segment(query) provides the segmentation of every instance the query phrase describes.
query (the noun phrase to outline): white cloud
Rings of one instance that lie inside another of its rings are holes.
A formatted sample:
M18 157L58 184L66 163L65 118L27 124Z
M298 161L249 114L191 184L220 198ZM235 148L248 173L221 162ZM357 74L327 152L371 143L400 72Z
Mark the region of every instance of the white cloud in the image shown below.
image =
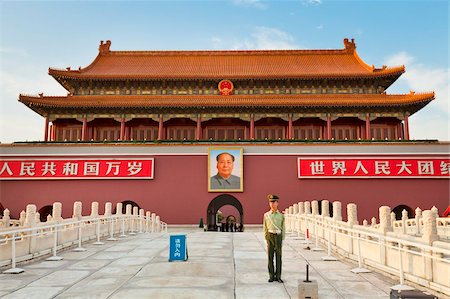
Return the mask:
M316 29L321 30L324 28L323 24L319 24L321 25L316 26Z
M410 90L415 91L416 93L434 91L436 99L411 117L410 134L413 139L437 139L445 141L450 140L450 108L449 81L450 69L442 68L433 68L417 62L415 58L406 52L402 51L387 58L385 64L389 66L405 65L406 71L393 86L389 90L390 93L406 93ZM406 86L409 90L399 90L394 86L401 85Z
M322 4L322 0L303 0L301 1L304 6L317 6Z
M232 3L237 6L250 7L252 7L260 9L265 9L268 7L267 3L265 3L261 0L232 0Z
M243 40L235 40L232 44L232 49L295 49L299 47L295 42L293 37L289 34L283 31L276 28L264 27L256 27L251 34L250 33L251 38L247 38Z

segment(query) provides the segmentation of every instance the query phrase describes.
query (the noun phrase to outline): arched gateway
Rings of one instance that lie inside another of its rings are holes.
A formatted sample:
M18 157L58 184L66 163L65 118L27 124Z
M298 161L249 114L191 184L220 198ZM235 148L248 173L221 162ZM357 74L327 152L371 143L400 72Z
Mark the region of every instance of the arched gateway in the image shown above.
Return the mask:
M223 194L216 197L212 200L208 206L207 211L207 222L208 226L207 227L209 231L217 231L216 218L216 214L218 210L222 207L226 205L230 205L235 207L238 211L240 215L241 224L242 228L244 224L243 209L240 201L233 196L228 194Z

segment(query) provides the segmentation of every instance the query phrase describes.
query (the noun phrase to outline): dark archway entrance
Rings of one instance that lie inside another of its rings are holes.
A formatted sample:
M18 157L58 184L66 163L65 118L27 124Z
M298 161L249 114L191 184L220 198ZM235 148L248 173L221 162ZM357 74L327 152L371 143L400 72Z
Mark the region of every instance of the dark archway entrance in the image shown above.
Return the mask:
M240 215L241 226L243 230L244 224L244 218L243 209L240 201L233 196L228 194L223 194L216 197L212 200L208 206L207 211L207 227L208 231L217 231L216 216L217 212L222 206L229 205L234 206L238 211Z
M414 211L409 206L405 205L398 205L391 211L395 213L396 219L397 220L401 220L402 218L402 211L405 210L408 212L408 218L414 218Z
M136 203L134 201L128 200L124 200L126 201L122 201L122 214L126 214L126 206L129 204L131 204L132 208L132 211L135 206L139 208L137 209L140 209L140 206ZM117 206L115 207L114 208L112 213L115 214L116 214Z
M47 221L47 217L48 215L52 215L53 207L54 206L48 205L47 205L38 210L38 212L40 215L40 220L41 222L45 222Z

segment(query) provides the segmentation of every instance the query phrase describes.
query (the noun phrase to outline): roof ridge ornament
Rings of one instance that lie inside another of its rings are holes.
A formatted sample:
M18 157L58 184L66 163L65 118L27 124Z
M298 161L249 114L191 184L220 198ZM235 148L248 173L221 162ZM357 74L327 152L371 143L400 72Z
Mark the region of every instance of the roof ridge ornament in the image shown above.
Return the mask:
M354 38L352 38L350 42L348 38L345 38L343 42L344 42L345 50L350 53L355 51L356 47L356 45L354 41Z
M107 40L105 44L104 41L101 41L99 47L99 53L102 55L109 54L110 52L111 41L109 40Z

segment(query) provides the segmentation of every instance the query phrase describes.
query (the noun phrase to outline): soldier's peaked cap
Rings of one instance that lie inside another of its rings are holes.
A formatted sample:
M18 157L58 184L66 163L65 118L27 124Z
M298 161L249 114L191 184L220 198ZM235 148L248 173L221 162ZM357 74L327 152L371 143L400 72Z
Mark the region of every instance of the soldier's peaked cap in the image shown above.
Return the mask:
M279 199L280 198L276 195L271 194L267 195L267 199L271 202L278 201Z

